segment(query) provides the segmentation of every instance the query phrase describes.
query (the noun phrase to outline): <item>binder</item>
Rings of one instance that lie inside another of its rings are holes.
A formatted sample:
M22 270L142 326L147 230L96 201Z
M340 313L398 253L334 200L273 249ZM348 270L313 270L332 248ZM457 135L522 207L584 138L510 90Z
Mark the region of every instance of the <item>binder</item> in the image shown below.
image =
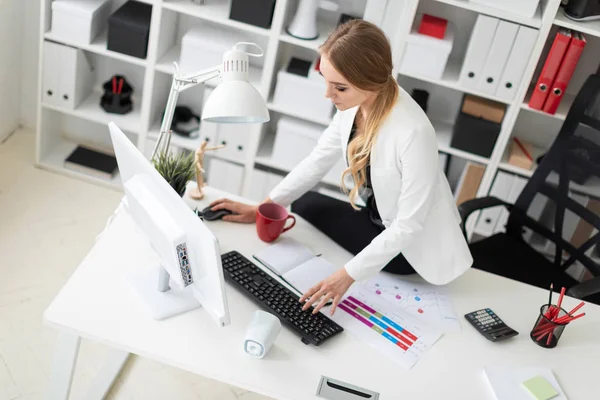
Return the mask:
M59 97L60 73L60 49L61 45L48 41L44 41L43 48L43 65L42 88L42 102L51 105L60 105Z
M498 84L496 92L496 96L506 100L513 100L520 84L525 69L529 60L529 57L532 51L538 36L538 30L520 25L512 48L503 72Z
M477 86L480 74L485 64L490 47L499 23L499 19L479 14L471 35L459 78L459 84L464 87L475 89Z
M74 109L90 95L94 81L93 70L84 52L79 49L67 46L60 46L60 79L58 100L61 106L70 109Z
M493 234L502 209L502 207L492 207L482 211L477 221L475 228L475 233L484 236L490 236ZM507 202L515 177L513 175L503 172L498 172L495 179L490 192L490 196L496 197Z
M572 37L571 31L563 28L562 28L557 32L554 40L539 77L537 81L529 103L529 107L538 110L542 110L550 88L556 76Z
M518 198L524 188L528 182L528 180L519 176L515 176L507 201L510 204L514 204ZM494 233L503 232L505 231L505 227L508 220L509 212L506 208L502 207L501 211L493 231Z
M572 39L566 52L563 60L560 66L543 107L543 111L554 115L563 97L567 87L576 67L584 48L586 44L586 40L582 33L577 32L573 32Z
M505 21L500 21L496 30L492 44L478 81L478 89L483 92L491 94L495 94L501 77L508 59L516 37L519 25L517 24Z
M209 166L207 184L214 188L238 195L241 195L242 183L244 176L244 167L236 164L211 157Z

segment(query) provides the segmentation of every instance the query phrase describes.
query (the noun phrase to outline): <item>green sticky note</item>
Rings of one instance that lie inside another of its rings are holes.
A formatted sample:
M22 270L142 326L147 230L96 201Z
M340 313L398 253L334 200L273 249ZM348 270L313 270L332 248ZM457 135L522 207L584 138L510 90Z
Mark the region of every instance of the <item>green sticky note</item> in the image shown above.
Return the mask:
M522 386L532 395L532 398L539 400L547 400L552 398L559 394L552 386L543 376L537 376L522 382Z

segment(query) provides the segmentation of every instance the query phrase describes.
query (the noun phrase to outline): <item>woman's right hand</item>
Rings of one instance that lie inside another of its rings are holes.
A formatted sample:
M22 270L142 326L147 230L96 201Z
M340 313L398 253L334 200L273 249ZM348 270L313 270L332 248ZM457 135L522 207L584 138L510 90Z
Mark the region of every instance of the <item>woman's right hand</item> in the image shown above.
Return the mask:
M211 210L214 211L225 209L230 211L234 214L223 216L222 220L226 221L242 223L254 223L256 220L256 214L258 209L258 205L249 205L227 199L220 199L210 203Z

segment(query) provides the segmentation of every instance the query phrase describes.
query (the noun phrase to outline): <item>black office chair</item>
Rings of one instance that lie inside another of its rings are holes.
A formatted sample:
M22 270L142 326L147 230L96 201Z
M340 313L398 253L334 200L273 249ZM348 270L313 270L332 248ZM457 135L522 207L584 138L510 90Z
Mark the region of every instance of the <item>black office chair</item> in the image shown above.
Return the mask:
M589 77L576 97L561 128L559 133L547 154L543 158L514 205L509 204L495 197L480 198L467 201L459 206L464 233L467 219L475 211L496 206L504 206L510 211L505 233L499 233L469 245L475 261L473 267L512 279L547 289L553 282L555 290L566 287L568 295L600 304L600 264L587 254L595 246L600 247L600 216L568 196L570 183L585 183L586 187L593 185L599 189L589 198L600 199L600 109L600 74ZM577 247L570 242L570 238L563 238L563 227L567 213L574 214L591 225L591 237ZM528 212L536 196L546 196L553 221L545 224L530 217ZM542 240L549 240L554 248L553 254L545 256L524 240L523 235L529 228L531 235ZM564 271L577 261L581 264L595 277L580 284Z

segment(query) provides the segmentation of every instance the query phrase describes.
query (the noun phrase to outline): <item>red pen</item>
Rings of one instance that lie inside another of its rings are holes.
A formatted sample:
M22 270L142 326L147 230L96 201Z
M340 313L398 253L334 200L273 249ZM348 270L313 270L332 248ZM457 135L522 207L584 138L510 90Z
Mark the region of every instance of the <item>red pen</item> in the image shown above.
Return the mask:
M122 92L123 85L124 81L122 77L119 81L118 94L121 94Z
M116 76L113 76L112 81L112 91L115 95L117 92L117 83Z

